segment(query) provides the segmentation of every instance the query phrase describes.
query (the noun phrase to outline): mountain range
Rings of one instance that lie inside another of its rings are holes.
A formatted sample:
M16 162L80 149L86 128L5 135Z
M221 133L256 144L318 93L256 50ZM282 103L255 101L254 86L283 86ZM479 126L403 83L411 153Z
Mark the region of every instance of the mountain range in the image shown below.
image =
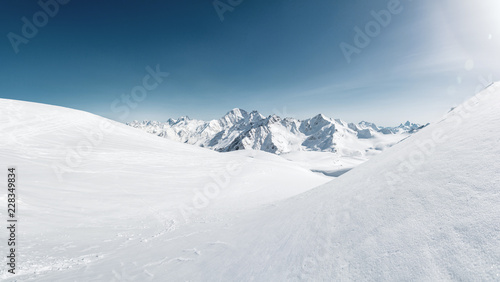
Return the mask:
M259 150L277 154L282 154L297 151L315 151L336 153L343 156L361 156L371 151L377 151L394 144L425 126L409 122L409 121L396 127L380 127L372 123L363 121L357 124L349 123L339 119L332 119L322 114L303 120L292 118L282 118L276 115L270 115L266 117L256 111L248 112L241 109L235 108L219 119L208 121L191 119L186 116L164 122L152 121L132 121L128 125L168 139L212 149L221 152L226 152L247 149Z

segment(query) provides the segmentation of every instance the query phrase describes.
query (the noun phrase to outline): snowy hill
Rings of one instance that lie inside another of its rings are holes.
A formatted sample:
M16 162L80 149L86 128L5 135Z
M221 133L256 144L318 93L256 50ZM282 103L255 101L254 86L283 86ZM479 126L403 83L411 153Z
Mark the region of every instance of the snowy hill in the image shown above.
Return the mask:
M495 84L444 117L335 180L312 189L314 185L323 183L325 179L278 156L258 151L240 151L223 154L167 140L83 112L31 103L0 100L2 122L0 152L4 166L16 164L20 172L20 273L12 278L3 272L0 277L8 281L185 281L439 281L447 280L492 281L500 279L500 145L500 84ZM86 151L77 144L89 136L97 145ZM62 180L54 175L53 166L66 168ZM86 152L79 162L72 152ZM228 168L227 163L241 164L240 169ZM179 220L179 208L188 220ZM104 128L101 139L95 128ZM0 250L3 254L7 245L1 244ZM0 202L7 202L4 191Z
M347 123L339 119L331 119L321 114L309 119L301 120L290 118L284 118L274 115L266 117L255 111L249 113L241 109L233 109L220 119L209 121L192 120L187 117L182 117L176 120L171 119L164 123L154 121L132 122L128 125L168 139L209 148L217 151L226 152L247 149L260 150L272 153L280 154L298 151L315 151L336 153L341 156L362 155L370 151L379 150L394 144L420 129L422 126L408 122L397 127L391 128L379 127L372 123L364 122L357 124Z
M260 207L301 193L326 182L330 179L269 153L249 151L224 154L160 138L118 123L87 113L70 109L34 103L0 99L0 163L3 168L0 177L1 183L7 183L7 166L16 166L19 175L18 206L19 225L18 274L12 278L18 281L43 280L50 281L75 280L69 277L54 279L48 277L74 269L84 268L99 261L116 260L113 255L132 246L145 246L191 222L207 222L219 221L239 211ZM108 269L99 277L88 280L121 281L113 272L121 269ZM0 195L0 203L7 207L7 189L3 189ZM11 277L3 265L0 280ZM7 255L7 244L0 244L0 252ZM6 208L0 211L2 218L6 217ZM2 231L2 239L8 233Z

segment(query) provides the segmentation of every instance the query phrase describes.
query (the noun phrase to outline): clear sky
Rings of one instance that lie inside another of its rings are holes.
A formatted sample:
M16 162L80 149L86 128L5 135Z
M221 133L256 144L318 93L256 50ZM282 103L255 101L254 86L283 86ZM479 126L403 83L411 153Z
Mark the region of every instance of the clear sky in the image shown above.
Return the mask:
M366 120L389 126L408 120L423 123L436 120L449 109L472 95L477 87L483 83L479 77L500 81L500 2L496 0L400 0L217 0L147 0L96 1L82 0L43 0L45 9L36 1L4 0L0 3L0 26L2 37L0 41L0 73L1 97L58 105L87 111L121 121L153 119L160 121L185 115L200 119L215 119L236 107L268 114L307 118L319 113L351 122ZM170 74L159 83L148 76L147 66ZM148 89L145 96L141 90L144 78Z

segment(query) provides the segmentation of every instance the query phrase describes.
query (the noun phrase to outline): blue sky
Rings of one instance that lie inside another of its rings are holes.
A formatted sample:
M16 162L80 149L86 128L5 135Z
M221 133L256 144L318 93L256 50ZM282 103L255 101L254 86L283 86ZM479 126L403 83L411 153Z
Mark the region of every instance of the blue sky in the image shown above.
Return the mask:
M389 126L408 120L422 123L436 120L451 107L470 97L482 82L481 78L500 80L500 4L495 0L472 1L350 0L346 1L326 0L309 1L297 0L219 0L219 9L230 7L223 14L223 22L212 1L191 0L173 1L148 0L94 1L42 0L43 3L58 3L57 11L49 5L53 15L43 22L43 8L35 1L5 0L0 5L2 39L0 43L0 80L2 88L0 97L46 103L84 110L120 121L153 119L163 120L184 115L200 119L215 119L236 107L268 114L307 118L319 113L353 122L366 120ZM170 74L161 83L147 80L156 86L131 105L120 102L122 97L141 87L149 66ZM23 36L24 17L33 24L35 14L40 26L31 39ZM356 46L356 26L365 33L372 32L368 46ZM357 49L348 60L340 46L343 42ZM392 15L380 24L372 14L388 15ZM20 36L26 40L19 44Z

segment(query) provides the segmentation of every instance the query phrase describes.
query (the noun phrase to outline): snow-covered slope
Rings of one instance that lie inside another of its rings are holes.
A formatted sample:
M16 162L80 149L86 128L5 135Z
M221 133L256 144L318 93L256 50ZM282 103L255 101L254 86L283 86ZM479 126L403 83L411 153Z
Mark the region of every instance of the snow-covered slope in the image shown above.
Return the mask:
M437 281L450 280L473 281L498 281L500 277L500 122L500 84L495 84L451 112L441 120L332 182L261 211L253 211L233 221L231 227L192 227L207 231L202 238L191 238L178 247L178 251L194 246L201 252L201 256L190 256L191 261L175 261L170 263L165 271L173 274L174 280L209 281L402 281ZM208 244L215 241L221 243L215 246Z
M24 125L4 128L11 140L18 139L22 142L1 145L0 152L7 164L17 164L20 171L22 234L20 248L22 273L15 278L22 280L53 281L389 281L440 281L444 280L489 281L500 280L500 131L500 84L495 84L443 118L330 183L286 199L285 193L295 182L310 176L306 171L284 165L274 179L270 170L282 161L281 157L260 152L253 157L255 167L243 169L236 183L211 200L209 206L193 214L192 219L183 224L170 220L171 211L190 184L211 181L205 173L210 166L221 169L225 160L236 158L246 163L248 151L221 154L168 141L117 125L110 138L99 146L82 162L82 166L69 172L62 184L51 174L50 162L61 163L62 154L51 148L61 145L62 152L80 139L78 134L96 126L102 119L82 113L33 104L24 104L28 107L21 117ZM42 114L51 118L45 120L35 117L42 109L54 114ZM34 135L29 133L40 126L42 131ZM266 194L265 201L251 195ZM63 126L60 120L62 112L67 117ZM2 101L1 110L11 109ZM278 176L287 174L289 182Z
M224 152L248 149L259 150L279 154L300 151L310 151L333 152L341 156L361 155L385 148L394 144L420 129L422 126L408 122L397 127L391 128L379 127L372 123L364 122L357 124L347 123L339 119L331 119L321 114L309 119L301 120L290 118L284 118L274 115L265 117L256 111L249 113L240 109L233 109L220 119L207 122L183 117L176 120L171 119L164 123L153 121L133 122L128 125L165 138L181 142L200 146Z
M146 242L165 236L191 222L208 222L219 221L242 210L260 207L305 191L326 182L329 178L314 173L272 154L249 150L242 154L224 154L160 138L118 123L84 112L54 106L0 99L0 183L7 183L7 166L16 166L19 175L18 200L18 274L13 278L24 281L88 266L99 261L115 260L114 254L135 245L146 247ZM119 269L108 269L99 280L109 281ZM0 195L0 205L7 207L7 189L3 189ZM10 278L3 265L0 279ZM1 243L0 250L1 255L6 254L7 244ZM6 219L6 208L1 208L1 218ZM7 232L1 232L4 241ZM60 280L73 280L68 277Z

